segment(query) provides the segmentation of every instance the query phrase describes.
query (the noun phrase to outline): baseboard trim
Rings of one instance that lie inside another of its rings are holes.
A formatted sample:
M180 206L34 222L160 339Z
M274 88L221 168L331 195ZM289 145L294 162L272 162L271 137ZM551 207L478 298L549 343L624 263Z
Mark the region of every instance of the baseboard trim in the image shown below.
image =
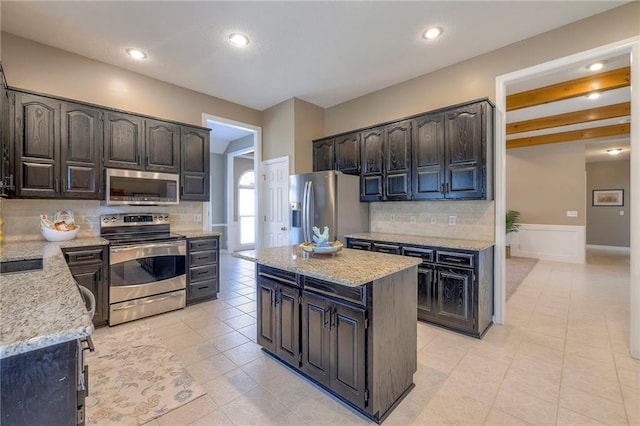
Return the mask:
M587 244L586 247L588 249L592 249L609 252L613 253L626 254L630 254L630 247L612 246L597 245L593 245Z

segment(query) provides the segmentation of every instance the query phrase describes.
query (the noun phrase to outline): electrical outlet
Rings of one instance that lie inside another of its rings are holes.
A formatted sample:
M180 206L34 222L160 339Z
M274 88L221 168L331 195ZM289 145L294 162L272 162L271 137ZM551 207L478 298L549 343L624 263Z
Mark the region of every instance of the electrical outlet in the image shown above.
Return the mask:
M452 226L456 225L456 216L454 215L450 215L449 218L449 225Z
M415 216L411 216L410 219L410 223L415 224L416 222L416 218Z
M194 222L198 223L202 222L202 215L198 214L195 214L194 217Z
M620 210L619 213L620 216L624 216L625 213L624 210Z
M395 215L396 214L390 214L390 221L394 221L396 220Z
M435 216L432 216L430 222L433 226L434 225L437 223L436 218Z

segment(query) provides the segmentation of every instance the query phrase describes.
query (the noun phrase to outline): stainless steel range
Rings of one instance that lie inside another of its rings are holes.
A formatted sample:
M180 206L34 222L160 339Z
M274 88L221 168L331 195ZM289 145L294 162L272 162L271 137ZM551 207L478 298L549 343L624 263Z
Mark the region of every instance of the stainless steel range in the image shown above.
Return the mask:
M109 324L113 325L185 307L186 295L186 277L185 273L186 243L184 236L170 232L170 218L168 214L149 213L133 214L102 214L100 233L102 237L109 240L110 244L109 273L110 271L109 298L110 309Z

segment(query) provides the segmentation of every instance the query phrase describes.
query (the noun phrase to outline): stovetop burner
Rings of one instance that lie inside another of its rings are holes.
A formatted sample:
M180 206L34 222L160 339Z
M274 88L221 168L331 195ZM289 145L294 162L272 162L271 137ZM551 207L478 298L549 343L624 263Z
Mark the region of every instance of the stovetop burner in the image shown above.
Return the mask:
M100 232L101 237L109 240L112 245L118 245L177 240L186 238L182 235L170 232L170 215L162 213L131 213L121 214L114 214L102 215L100 221L101 225Z

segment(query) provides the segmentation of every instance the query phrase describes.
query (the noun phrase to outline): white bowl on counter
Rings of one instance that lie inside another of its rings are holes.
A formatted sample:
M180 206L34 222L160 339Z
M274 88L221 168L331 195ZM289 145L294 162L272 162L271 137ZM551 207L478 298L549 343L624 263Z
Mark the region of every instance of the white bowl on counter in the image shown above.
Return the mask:
M43 236L47 241L54 242L65 241L74 239L78 234L79 230L79 226L76 226L75 229L67 231L60 231L53 229L45 227L41 227L41 232Z

